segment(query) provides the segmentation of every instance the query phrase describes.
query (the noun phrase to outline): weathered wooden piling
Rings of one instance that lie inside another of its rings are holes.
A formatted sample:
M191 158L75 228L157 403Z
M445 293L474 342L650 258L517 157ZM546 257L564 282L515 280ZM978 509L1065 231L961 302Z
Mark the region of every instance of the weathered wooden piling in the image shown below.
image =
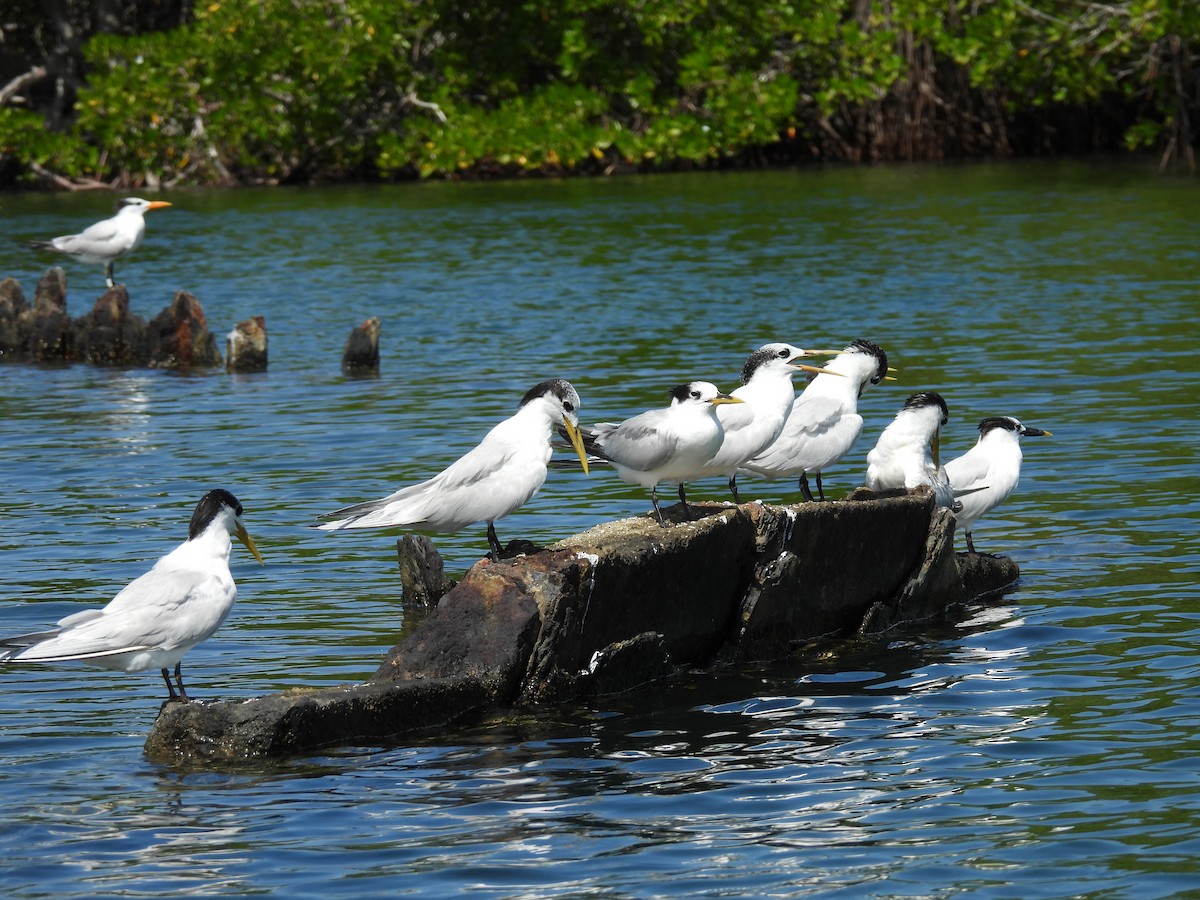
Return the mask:
M0 356L14 360L80 362L103 366L142 366L166 368L194 368L220 366L222 359L214 336L208 331L204 311L197 297L183 290L149 323L131 311L129 295L124 285L115 285L95 300L91 311L73 321L67 310L67 286L65 272L57 266L47 271L38 282L32 307L27 303L18 282L10 278L0 282Z
M252 372L265 371L268 366L268 339L264 316L256 316L238 323L226 336L226 367L229 372Z
M218 367L223 362L216 338L208 329L205 314L199 300L189 292L178 291L170 305L151 320L146 329L146 348L142 357L149 366L166 368Z
M346 341L342 358L342 367L345 372L357 374L374 372L378 370L380 361L379 350L379 341L381 330L381 324L378 318L373 317L366 320L352 330Z

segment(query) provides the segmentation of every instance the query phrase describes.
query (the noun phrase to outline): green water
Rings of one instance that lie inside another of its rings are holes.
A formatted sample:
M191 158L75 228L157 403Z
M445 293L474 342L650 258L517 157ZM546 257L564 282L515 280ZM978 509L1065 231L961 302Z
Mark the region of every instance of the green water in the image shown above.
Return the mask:
M176 207L151 216L145 245L119 270L140 315L153 316L181 287L196 293L218 335L252 314L267 317L271 368L251 377L0 364L2 615L6 633L32 630L108 597L181 539L193 504L209 486L233 490L268 564L263 569L234 554L241 600L224 629L188 656L189 688L199 697L232 697L367 678L403 629L392 534L330 535L305 528L316 514L427 477L464 451L538 380L565 376L581 391L584 422L620 418L662 403L669 386L698 377L731 389L748 352L771 339L822 348L865 336L885 346L901 380L865 394L863 441L824 481L836 496L861 483L866 452L909 392L937 388L951 405L942 453L965 452L981 417L1012 414L1055 435L1028 441L1018 493L975 527L978 549L1010 554L1023 569L1019 592L955 625L856 645L833 657L703 676L581 708L543 710L400 747L347 748L259 773L178 773L148 765L140 751L163 692L157 677L84 669L0 669L0 776L6 802L0 887L10 897L247 893L333 897L395 892L437 897L469 891L485 896L1158 897L1194 895L1200 813L1196 427L1199 185L1135 164L1062 162L704 174L618 180L350 187L168 195ZM556 472L531 504L499 524L501 537L548 541L648 507L644 493L601 473ZM1 209L10 238L64 234L107 214L108 197L6 196ZM348 330L370 314L384 321L379 377L348 380L338 364ZM464 570L487 548L480 529L437 539L453 570ZM99 271L67 262L72 314L81 315L103 288ZM0 270L31 286L50 260L0 246ZM746 480L743 496L794 500L793 485ZM688 490L696 498L724 498L717 479Z

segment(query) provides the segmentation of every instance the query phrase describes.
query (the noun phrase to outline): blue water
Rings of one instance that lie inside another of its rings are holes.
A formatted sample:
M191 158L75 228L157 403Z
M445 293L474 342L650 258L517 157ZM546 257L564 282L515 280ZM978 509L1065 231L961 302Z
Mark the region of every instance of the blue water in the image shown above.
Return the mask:
M1200 595L1195 413L1200 263L1194 225L1200 186L1129 163L1029 163L686 175L608 180L172 193L173 209L150 214L146 244L118 269L137 312L149 319L181 288L197 294L217 335L253 314L267 317L270 370L253 376L0 363L1 623L5 633L33 630L106 599L183 538L193 505L208 487L225 486L241 499L267 566L234 549L240 601L222 631L187 656L188 689L199 698L227 698L366 679L412 620L400 597L392 533L328 534L306 528L316 514L428 476L461 453L544 377L568 377L582 393L584 422L617 418L663 403L667 387L698 377L731 389L747 353L771 339L822 348L866 336L887 348L901 380L864 395L865 439L825 484L837 496L860 483L866 450L909 392L937 388L951 405L943 453L966 451L980 417L1007 413L1055 434L1029 440L1019 492L975 528L978 549L1010 554L1023 568L1019 591L948 624L847 643L782 664L686 676L671 684L585 706L513 712L440 736L231 771L175 770L150 764L140 751L165 691L156 674L123 675L82 667L0 669L1 893L10 897L213 895L583 897L1185 897L1200 891ZM557 471L530 505L497 525L501 537L549 541L648 507L644 493L603 474ZM6 196L1 211L10 238L64 234L107 214L111 197ZM372 314L384 322L379 376L346 378L339 359L349 329ZM83 314L104 286L99 270L67 261L71 313ZM480 528L436 539L457 574L487 550ZM0 269L31 288L50 260L4 244ZM746 480L745 495L791 500L792 485ZM716 480L688 491L698 498L724 498Z

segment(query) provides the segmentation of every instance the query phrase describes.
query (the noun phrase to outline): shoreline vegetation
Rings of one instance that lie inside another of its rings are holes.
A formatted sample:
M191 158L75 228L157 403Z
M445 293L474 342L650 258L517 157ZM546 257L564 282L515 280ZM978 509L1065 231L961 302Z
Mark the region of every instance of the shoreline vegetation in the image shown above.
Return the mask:
M1200 5L1191 0L991 0L987 3L847 0L561 0L557 3L499 0L263 0L253 3L146 0L138 3L17 0L0 25L0 188L159 188L351 181L585 175L834 162L913 161L1153 150L1163 171L1195 172L1200 116Z

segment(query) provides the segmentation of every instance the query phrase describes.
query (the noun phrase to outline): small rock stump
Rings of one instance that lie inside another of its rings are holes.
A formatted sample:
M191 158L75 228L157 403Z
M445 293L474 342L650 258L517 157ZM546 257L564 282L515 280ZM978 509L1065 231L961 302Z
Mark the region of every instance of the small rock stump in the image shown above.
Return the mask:
M265 319L262 315L239 322L226 338L227 346L227 370L233 372L251 372L266 371L268 362L268 343Z
M352 330L345 345L342 360L343 370L348 373L361 373L376 372L379 367L379 339L381 331L380 319L373 317L368 319Z

